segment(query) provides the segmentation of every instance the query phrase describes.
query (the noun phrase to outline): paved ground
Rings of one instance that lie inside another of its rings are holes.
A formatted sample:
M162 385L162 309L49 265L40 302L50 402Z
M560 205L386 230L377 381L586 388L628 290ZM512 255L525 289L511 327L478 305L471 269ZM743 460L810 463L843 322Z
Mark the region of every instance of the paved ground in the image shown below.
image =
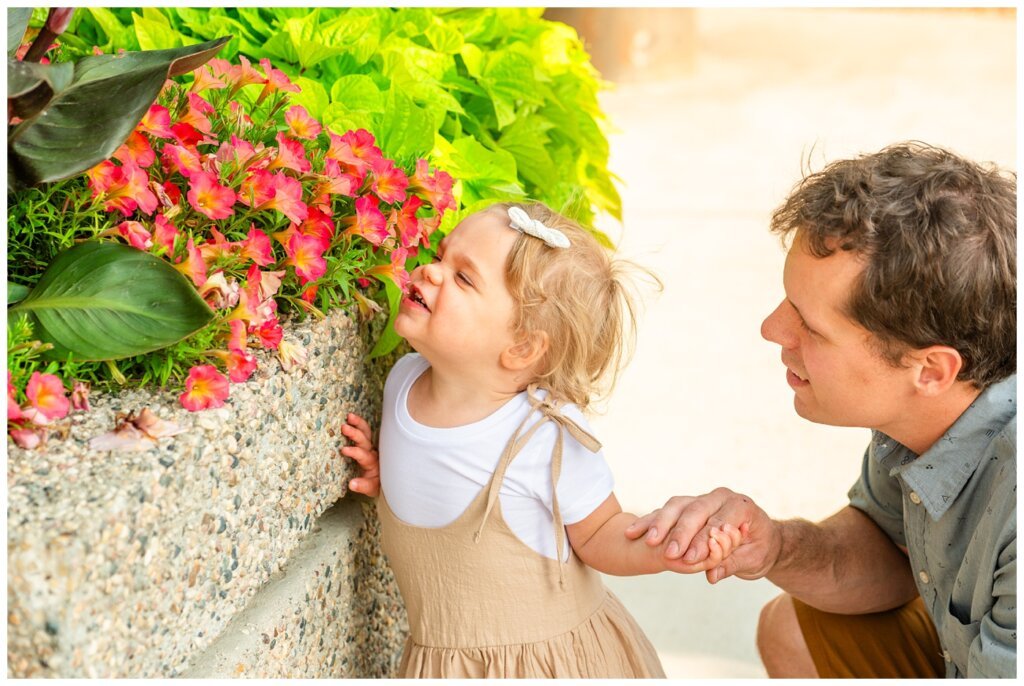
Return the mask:
M759 322L781 299L782 250L765 228L771 211L798 178L804 158L818 169L823 161L874 151L888 143L913 138L944 145L963 154L1016 169L1015 22L1005 15L863 10L734 10L697 10L695 68L671 81L621 83L601 101L613 124L611 168L624 179L624 226L604 226L611 236L620 236L623 253L655 269L666 283L663 294L648 301L635 360L622 379L605 415L593 421L618 478L616 492L626 508L642 514L660 505L669 495L701 493L723 484L750 494L773 516L822 518L845 504L845 494L856 474L867 431L814 426L796 417L776 348L759 338ZM769 583L728 580L712 588L700 577L659 576L608 580L656 644L670 677L764 677L753 643L758 608L776 592Z

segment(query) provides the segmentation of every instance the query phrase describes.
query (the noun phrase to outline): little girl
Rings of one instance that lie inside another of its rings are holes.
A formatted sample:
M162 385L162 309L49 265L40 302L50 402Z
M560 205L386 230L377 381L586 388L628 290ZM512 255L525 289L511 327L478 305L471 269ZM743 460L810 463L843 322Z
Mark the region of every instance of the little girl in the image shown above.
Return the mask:
M588 232L540 204L496 204L463 220L439 245L438 260L413 271L394 329L418 352L399 359L386 380L381 424L378 503L383 545L407 608L411 630L399 670L402 677L556 677L560 678L659 677L665 676L652 644L594 570L619 575L712 569L740 541L737 530L713 531L708 560L686 565L665 558L661 549L627 539L623 532L635 516L623 513L612 491L612 475L583 415L603 377L617 373L635 323L633 308L622 281L623 271ZM341 451L359 462L365 471L351 489L376 496L378 463L365 420L350 414L342 432L356 444Z

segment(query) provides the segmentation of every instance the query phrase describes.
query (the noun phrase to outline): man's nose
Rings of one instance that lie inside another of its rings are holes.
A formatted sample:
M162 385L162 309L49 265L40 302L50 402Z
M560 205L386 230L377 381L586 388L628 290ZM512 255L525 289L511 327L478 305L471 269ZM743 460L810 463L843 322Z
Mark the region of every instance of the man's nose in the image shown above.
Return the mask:
M772 313L765 318L761 326L761 334L764 339L777 344L784 348L793 348L797 346L798 340L796 317L799 317L787 300L783 300Z

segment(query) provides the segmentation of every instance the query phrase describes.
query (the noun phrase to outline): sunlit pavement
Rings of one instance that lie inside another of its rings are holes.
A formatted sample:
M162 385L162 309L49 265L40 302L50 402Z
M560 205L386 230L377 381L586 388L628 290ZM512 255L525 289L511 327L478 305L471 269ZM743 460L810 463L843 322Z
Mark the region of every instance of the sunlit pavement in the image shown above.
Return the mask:
M766 229L771 212L800 175L802 160L817 169L826 161L874 151L893 141L918 139L945 146L970 157L1016 169L1015 22L1008 15L863 10L697 10L694 69L671 80L621 83L601 101L614 127L610 168L624 180L624 225L605 221L603 228L621 243L622 253L655 270L665 283L663 294L648 298L635 359L620 381L605 414L592 420L616 475L616 493L626 510L644 514L674 494L698 494L724 484L751 496L775 517L821 518L842 507L857 473L868 431L813 425L795 416L778 349L760 339L759 324L781 299L782 248ZM661 576L606 579L648 633L672 678L765 676L753 643L760 606L777 592L771 584L730 579L712 588L702 577Z

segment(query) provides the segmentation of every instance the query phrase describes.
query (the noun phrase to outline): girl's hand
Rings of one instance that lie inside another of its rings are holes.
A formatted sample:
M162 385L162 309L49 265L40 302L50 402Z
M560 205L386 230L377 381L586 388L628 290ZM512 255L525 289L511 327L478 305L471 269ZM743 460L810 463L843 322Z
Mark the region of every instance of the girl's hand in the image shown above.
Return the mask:
M348 413L346 423L341 426L342 433L355 445L341 447L342 455L354 459L362 469L362 477L350 479L349 489L355 492L362 493L370 497L376 497L380 490L379 460L378 453L371 441L371 431L367 422L361 417L353 413Z

